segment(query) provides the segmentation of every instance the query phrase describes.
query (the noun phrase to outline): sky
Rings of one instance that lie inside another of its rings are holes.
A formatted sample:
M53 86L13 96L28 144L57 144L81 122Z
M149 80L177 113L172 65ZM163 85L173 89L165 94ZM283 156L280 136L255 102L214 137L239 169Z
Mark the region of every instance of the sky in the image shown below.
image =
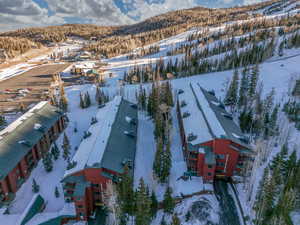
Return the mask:
M236 6L237 5L245 5L265 1L263 0L0 0L0 31L14 30L20 28L36 26L40 26L57 25L69 23L88 23L100 25L122 25L135 23L159 14L174 10L189 8L200 6L215 8Z

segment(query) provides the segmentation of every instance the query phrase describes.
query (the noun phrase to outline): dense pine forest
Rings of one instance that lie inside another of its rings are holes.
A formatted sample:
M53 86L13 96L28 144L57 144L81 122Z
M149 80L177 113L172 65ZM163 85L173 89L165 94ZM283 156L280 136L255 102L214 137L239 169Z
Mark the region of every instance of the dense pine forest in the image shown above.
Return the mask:
M243 20L259 17L268 12L260 12L258 11L268 6L272 6L273 11L283 6L282 0L273 0L248 6L224 9L210 9L199 7L191 9L175 11L154 17L133 25L108 27L104 26L73 24L68 24L60 26L53 26L42 28L32 28L20 29L15 31L0 33L0 37L24 38L23 42L27 39L34 43L35 46L48 45L46 44L66 41L68 37L74 36L83 38L87 40L94 40L84 48L107 57L110 57L126 53L135 48L144 46L183 32L194 27L199 27L216 26L230 21ZM6 51L9 58L18 55L10 53L15 50L15 46L5 45L5 49L0 42L0 47ZM21 54L34 47L29 42L19 46L17 51ZM249 13L253 11L258 13Z

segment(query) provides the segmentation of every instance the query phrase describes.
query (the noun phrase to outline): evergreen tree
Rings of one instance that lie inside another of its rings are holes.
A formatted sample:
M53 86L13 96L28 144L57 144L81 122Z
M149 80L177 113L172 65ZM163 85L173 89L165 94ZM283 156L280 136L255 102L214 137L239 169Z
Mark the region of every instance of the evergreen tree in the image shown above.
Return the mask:
M278 117L279 105L276 105L274 108L270 117L270 132L272 133L270 133L272 136L277 134L277 121Z
M173 198L172 197L172 188L168 186L164 195L163 205L164 209L164 212L172 214L175 207L175 202Z
M191 214L189 210L185 216L185 221L188 222L190 220L191 216Z
M155 159L153 165L153 171L155 175L159 178L162 176L162 168L163 162L162 158L163 154L163 143L161 139L157 141L157 146L156 150Z
M238 104L239 108L245 107L247 103L247 96L249 85L248 73L248 69L249 68L245 67L242 72L241 85L240 83L239 95Z
M226 96L224 102L227 105L229 105L233 107L234 108L236 106L238 98L238 87L239 79L238 70L235 70L234 73L233 77L228 90L226 94Z
M85 107L86 109L86 105L85 100L81 92L80 91L80 96L79 94L80 100L80 108L84 109Z
M42 162L43 160L43 163L44 167L47 172L51 172L53 168L53 165L52 156L48 151L44 156Z
M181 225L180 219L178 217L176 213L175 213L172 218L172 222L171 225Z
M162 169L162 173L160 179L162 183L166 182L168 177L169 177L171 168L172 166L171 152L170 147L170 143L168 140L168 144L167 142L165 150L163 153L162 164L163 164Z
M165 222L165 217L163 215L161 222L161 224L159 225L167 225L166 220Z
M135 208L135 199L133 187L133 180L130 174L129 169L127 165L125 165L124 170L124 172L121 177L121 181L118 184L118 191L121 204L122 211L130 215L133 215Z
M0 127L2 127L6 125L6 120L4 116L5 115L0 114Z
M156 214L158 209L158 202L154 191L152 191L151 200L151 215L153 218Z
M56 185L54 194L56 198L59 198L60 196L60 194L58 190L58 187Z
M169 106L173 107L174 105L172 90L172 87L170 82L167 82L165 86L165 103Z
M250 98L253 98L256 92L257 85L259 78L259 65L257 64L252 68L251 73L250 82L248 94Z
M66 133L64 133L63 146L62 144L63 152L63 156L64 160L68 160L70 155L70 150L71 148L68 137L67 137Z
M288 177L293 173L291 172L295 172L297 165L297 156L296 149L294 149L294 150L287 160L285 164L286 165L285 169L285 173L284 176Z
M89 92L86 92L85 97L84 95L85 103L85 108L87 108L91 105L91 101L90 97Z
M138 225L150 225L151 219L151 201L148 195L147 194L147 189L144 182L142 178L141 177L140 182L136 195L136 215L135 224Z
M38 193L40 188L35 179L33 177L32 184L32 190L34 193Z
M162 114L158 112L157 114L156 112L155 121L154 119L155 124L154 135L156 139L160 138L164 139L164 132L163 119L161 115Z
M56 143L55 141L54 144L52 148L51 149L51 153L55 161L56 160L59 158L60 152Z

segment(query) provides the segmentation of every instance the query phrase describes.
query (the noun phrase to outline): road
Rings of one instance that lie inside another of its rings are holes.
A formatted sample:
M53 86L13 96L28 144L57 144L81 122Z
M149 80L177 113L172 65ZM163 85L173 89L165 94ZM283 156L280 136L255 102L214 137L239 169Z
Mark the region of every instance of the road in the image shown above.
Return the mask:
M230 194L229 193L228 189L228 185L225 181L217 180L215 183L215 189L216 195L219 201L221 210L222 210L221 215L220 224L218 225L241 225L239 218L239 216L234 200Z

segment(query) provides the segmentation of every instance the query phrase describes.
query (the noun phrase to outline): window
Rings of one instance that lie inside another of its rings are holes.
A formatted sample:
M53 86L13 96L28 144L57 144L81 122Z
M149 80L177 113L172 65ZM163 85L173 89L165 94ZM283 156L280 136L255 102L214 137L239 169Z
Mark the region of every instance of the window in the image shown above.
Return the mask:
M212 176L212 173L208 172L207 175L208 176Z
M216 154L217 159L225 159L225 155L223 154Z
M226 164L223 162L217 162L217 166L224 166Z
M208 168L211 169L214 167L212 165L208 165Z
M78 208L83 208L83 205L77 205Z

